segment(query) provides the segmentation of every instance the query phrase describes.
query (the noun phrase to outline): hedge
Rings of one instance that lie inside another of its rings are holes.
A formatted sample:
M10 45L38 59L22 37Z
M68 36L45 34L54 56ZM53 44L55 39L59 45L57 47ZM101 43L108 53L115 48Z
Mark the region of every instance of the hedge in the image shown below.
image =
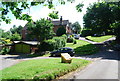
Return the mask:
M60 48L65 47L66 43L66 41L67 37L64 35L63 35L59 37L53 37L53 39L45 40L42 44L41 43L39 47L40 51L52 51Z

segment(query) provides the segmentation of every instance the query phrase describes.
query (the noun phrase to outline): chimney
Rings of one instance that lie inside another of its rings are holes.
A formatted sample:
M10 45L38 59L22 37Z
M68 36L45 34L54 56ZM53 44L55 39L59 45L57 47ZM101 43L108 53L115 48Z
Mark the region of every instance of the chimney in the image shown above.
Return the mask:
M60 25L62 25L62 17L61 15L60 21Z

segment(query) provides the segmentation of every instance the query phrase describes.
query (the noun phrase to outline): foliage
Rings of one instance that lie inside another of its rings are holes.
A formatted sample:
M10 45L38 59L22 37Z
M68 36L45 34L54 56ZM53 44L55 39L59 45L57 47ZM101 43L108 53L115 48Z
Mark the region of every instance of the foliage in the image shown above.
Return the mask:
M50 59L41 59L31 60L20 62L20 63L15 65L11 67L6 68L1 71L0 70L0 74L2 71L2 77L0 77L0 79L31 79L36 80L34 79L38 80L43 79L47 80L56 79L56 78L61 76L69 72L76 70L77 68L81 68L81 69L90 63L91 63L91 61L79 59L73 59L71 64L65 63L60 63L60 60L62 59L58 58L54 58Z
M12 34L8 31L6 31L6 32L2 29L0 29L0 36L1 38L5 38L9 39L9 36Z
M64 34L60 37L64 37L65 39L66 40L67 40L67 36L68 35Z
M21 34L22 30L23 27L21 25L17 27L16 26L15 24L13 27L13 28L10 29L10 32L13 34L15 34L16 31L18 34Z
M59 27L57 30L56 35L59 36L63 36L61 35L66 34L66 30L65 27L61 26L63 27Z
M103 42L107 40L109 40L107 39L114 37L111 35L105 35L107 36L95 37L91 36L87 36L86 38L95 42Z
M91 5L87 8L87 12L84 16L83 18L84 20L84 24L85 28L91 29L91 32L93 32L93 34L102 34L103 32L108 33L109 30L109 33L113 34L113 31L118 29L119 31L119 27L117 27L117 23L119 26L120 18L120 14L117 13L120 13L120 2L102 2L100 3L95 3L92 5ZM116 37L117 39L115 40L120 40L120 36L119 38L118 35L116 35L115 31L114 34L118 37ZM115 22L116 24L116 25L114 24ZM116 32L118 32L117 30ZM114 25L116 26L113 26Z
M76 22L72 24L72 30L75 32L73 33L79 34L81 30L81 26L80 26L79 22Z
M29 10L31 7L40 5L45 6L46 6L50 9L51 9L55 10L55 6L53 6L57 4L54 4L54 0L41 0L38 2L35 0L32 2L27 1L23 2L19 2L21 1L15 2L1 2L1 4L0 4L2 7L0 9L0 15L1 13L0 18L0 22L3 21L4 21L8 24L9 23L11 23L11 19L9 15L7 14L12 13L16 19L23 20L28 20L26 21L30 22L32 21L32 17L27 13L26 14L22 14L22 12L26 11L24 10ZM58 0L57 3L58 6L60 2L60 4L65 4L67 2L71 2L71 3L75 0L66 0L68 1L64 0ZM57 18L58 14L59 13L50 13L49 16L53 18ZM80 9L82 7L79 7L79 11Z
M55 40L51 39L47 40L45 40L41 45L40 43L39 50L42 51L53 51L56 47L57 42Z
M53 19L58 19L59 18L58 15L58 11L54 11L51 13L49 13L49 17L51 17Z
M57 44L55 49L58 49L64 47L66 45L66 41L65 37L54 37L53 39L55 40Z
M93 35L90 29L86 29L84 28L81 33L81 36L84 37L88 36Z
M20 33L19 35L16 31L16 33L11 35L10 38L11 41L15 41L18 40L16 41L21 40L21 38Z
M4 55L10 52L10 48L4 47L0 50L0 54Z
M72 36L71 38L67 38L67 43L73 43L74 39Z
M114 29L114 33L116 37L117 42L119 42L120 40L120 23L119 22L117 23L113 23L112 26Z
M78 12L82 12L82 7L83 9L84 4L80 3L77 5L76 4L76 9Z
M77 44L77 42L74 38L73 44Z
M106 3L94 3L94 4L87 8L87 12L84 16L83 18L84 20L84 24L85 28L92 29L91 31L95 33L93 34L102 34L102 33L107 31L109 29L110 30L111 29L110 24L114 23L113 22L113 19L111 18L113 15L111 12L111 10L110 5L109 5Z
M11 39L1 38L0 39L1 44L11 44L13 42L9 40Z
M98 47L92 44L82 40L76 40L77 44L67 43L65 47L70 47L74 49L75 51L75 55L77 56L82 55L86 55L93 54L97 52L98 52L99 48L98 50Z
M66 44L66 36L64 35L60 37L53 37L53 39L45 40L41 45L40 43L39 50L42 51L51 51L64 47Z
M32 22L28 24L28 30L30 33L29 34L33 35L38 41L42 43L43 41L49 38L52 38L54 34L53 31L53 25L51 21L43 19L39 19L41 20L37 20L34 25Z

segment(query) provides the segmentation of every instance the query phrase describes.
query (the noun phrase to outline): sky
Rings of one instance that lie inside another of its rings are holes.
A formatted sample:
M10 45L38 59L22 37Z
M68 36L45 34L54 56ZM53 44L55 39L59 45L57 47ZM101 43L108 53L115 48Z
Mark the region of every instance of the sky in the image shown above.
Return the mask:
M73 3L67 3L64 5L57 5L55 6L55 10L59 11L59 17L62 16L63 20L69 20L69 22L73 23L77 21L80 23L81 27L83 27L83 16L86 12L86 8L90 5L88 4L91 4L98 1L99 0L75 0L75 2ZM28 10L23 11L23 14L28 13L32 16L33 21L39 20L41 18L47 18L49 13L53 11L52 10L47 8L48 7L44 7L40 5L39 6L31 7L30 10L30 14ZM10 18L12 19L11 24L6 24L5 22L1 22L0 28L6 31L8 31L11 27L12 29L13 25L19 26L20 25L24 27L27 22L28 21L19 20L15 19L15 18L10 12L9 14ZM82 12L77 12L76 8L74 7L79 3L80 3L83 2L84 6L82 9Z

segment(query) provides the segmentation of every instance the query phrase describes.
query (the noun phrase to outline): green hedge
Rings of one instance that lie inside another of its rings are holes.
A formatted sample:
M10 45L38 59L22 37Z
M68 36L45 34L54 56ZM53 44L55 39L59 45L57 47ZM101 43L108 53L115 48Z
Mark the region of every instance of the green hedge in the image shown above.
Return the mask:
M57 42L55 40L51 39L49 40L44 41L42 44L41 43L39 47L40 51L51 51L55 49L56 45Z
M42 44L41 43L39 47L40 51L52 51L60 48L65 47L66 43L66 41L67 37L64 35L63 35L59 37L53 37L53 39L45 40Z

